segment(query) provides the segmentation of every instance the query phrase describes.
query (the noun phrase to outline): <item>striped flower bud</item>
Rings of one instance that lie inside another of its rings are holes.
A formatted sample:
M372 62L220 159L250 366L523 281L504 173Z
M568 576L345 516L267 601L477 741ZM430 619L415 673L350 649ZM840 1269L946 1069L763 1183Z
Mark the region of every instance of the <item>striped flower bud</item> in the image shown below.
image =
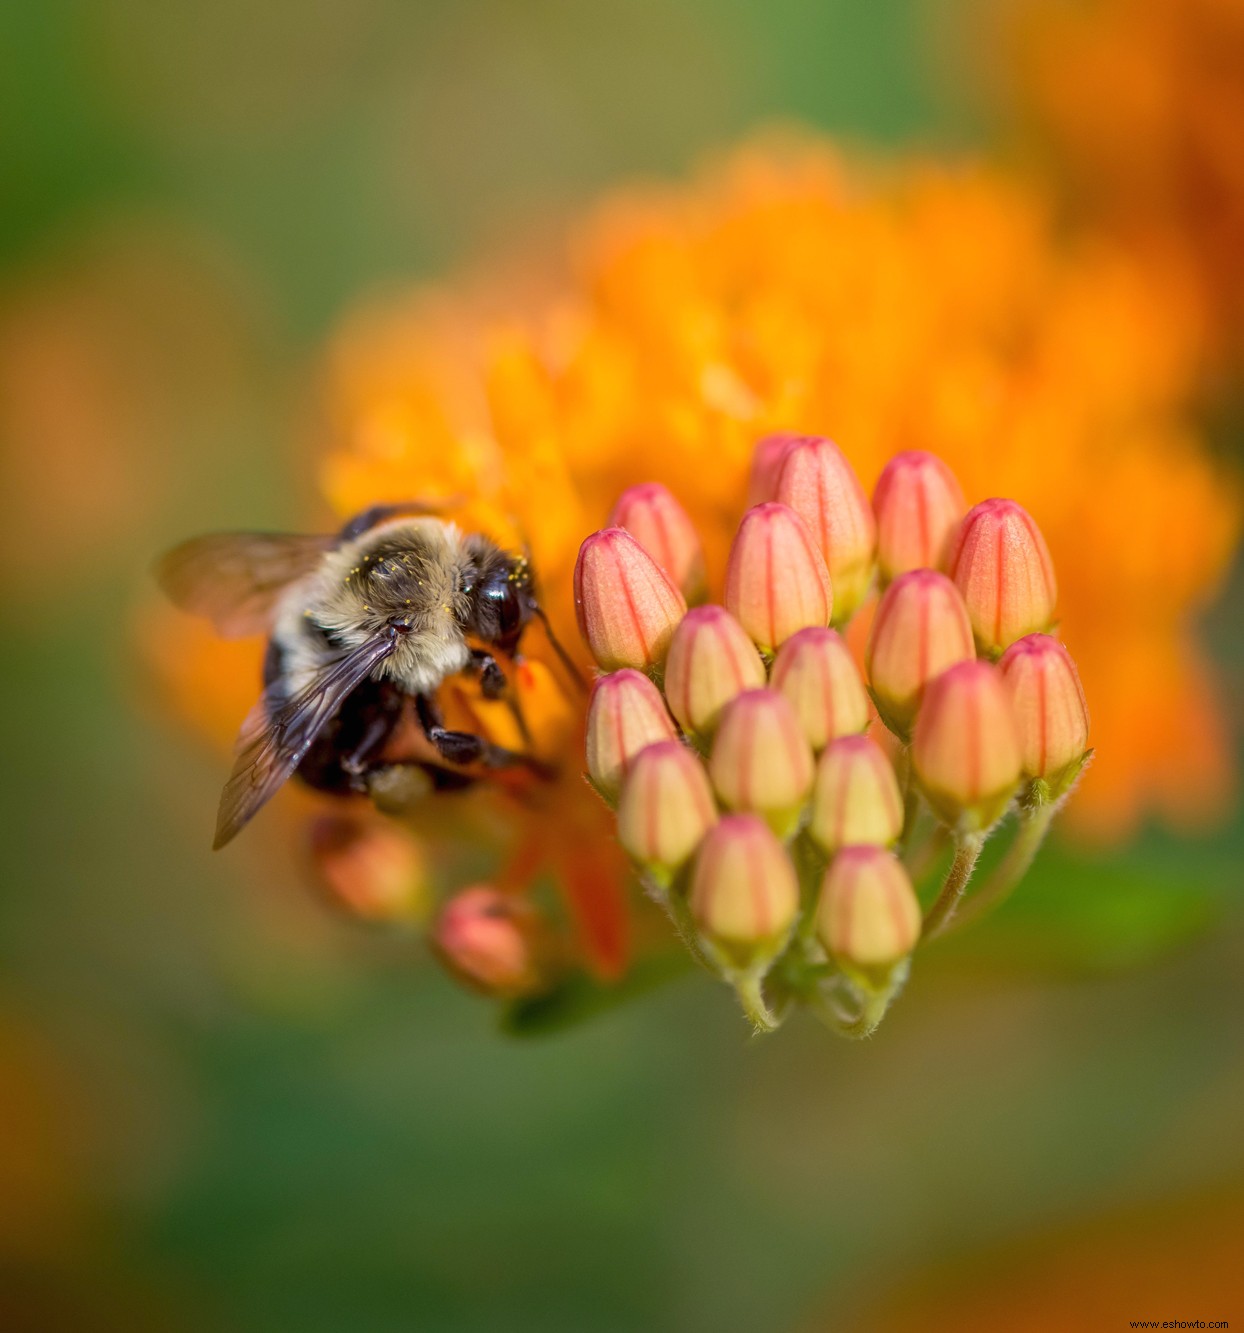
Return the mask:
M636 755L647 746L659 741L676 739L677 734L660 693L647 677L634 669L624 669L597 679L593 686L588 711L585 749L588 774L593 784L606 800L616 800L626 772Z
M725 604L762 651L772 652L801 628L828 625L834 601L827 567L807 526L792 509L782 504L765 503L746 511L732 545L727 566Z
M623 492L615 504L609 519L609 526L621 528L629 532L670 578L686 597L693 600L703 595L706 579L703 553L699 538L688 514L670 490L662 484L654 482L634 486Z
M1055 798L1070 786L1082 767L1088 747L1089 722L1087 704L1074 661L1061 643L1046 634L1031 634L1010 645L997 666L1009 693L1018 731L1024 776L1046 782Z
M475 886L461 891L447 901L435 921L430 937L433 948L454 974L477 990L499 995L519 995L536 989L540 981L540 938L543 932L539 916L528 902L488 886Z
M971 623L959 592L947 577L931 569L918 569L901 575L889 585L881 600L872 624L866 651L866 669L876 707L886 725L904 740L908 739L927 683L954 663L975 657Z
M903 828L903 803L894 769L878 745L865 735L850 735L834 740L822 754L816 769L809 833L820 848L831 856L850 844L889 846L897 840Z
M923 451L906 451L894 456L882 471L873 492L873 505L878 531L877 557L881 579L888 581L912 569L940 567L952 534L967 509L963 494L955 475L939 457Z
M686 610L685 600L666 574L630 534L621 528L608 528L590 535L581 545L574 573L575 604L581 635L599 666L609 672L626 666L641 669L656 667L663 661L674 629Z
M840 449L829 439L808 436L791 443L782 455L775 498L795 510L808 524L829 570L834 596L834 624L846 623L867 595L875 562L876 526L872 510L856 475Z
M786 641L776 655L770 679L771 686L784 696L791 705L812 748L818 752L835 737L863 731L869 724L868 701L864 686L848 648L837 632L820 626L801 630Z
M351 815L328 815L317 818L310 828L311 857L316 878L335 904L360 919L377 922L416 921L427 915L428 901L424 861L417 841L400 826L374 817L362 818Z
M795 832L813 780L814 768L812 752L789 702L772 689L755 689L739 695L723 710L711 752L708 769L715 789L727 808L761 814L781 838Z
M992 826L1004 813L1019 783L1021 762L1020 745L1009 696L997 669L983 661L966 661L953 666L929 683L915 728L911 754L913 770L930 805L948 823L964 833L982 832Z
M730 613L720 606L710 605L692 609L681 621L672 638L666 664L664 687L670 709L685 730L705 735L712 731L725 704L746 690L765 686L766 668L753 642Z
M953 537L947 559L947 571L964 597L980 654L995 658L1016 639L1030 633L1048 630L1053 621L1056 602L1056 581L1052 562L1044 538L1028 513L1015 501L992 498L969 510Z
M795 869L783 846L762 819L749 813L724 816L704 839L695 860L689 897L690 911L700 933L734 968L747 969L769 962L783 949L799 910L799 889Z
M664 741L648 747L636 757L624 783L617 816L618 838L625 850L661 882L666 884L691 856L709 828L716 822L717 813L705 768L695 754L678 741Z
M777 479L785 453L790 445L804 437L795 433L783 432L769 435L759 441L753 452L749 477L748 507L774 500L776 496Z
M899 859L887 850L874 846L848 846L839 851L824 874L817 914L817 935L828 952L843 963L864 970L889 968L911 952L920 938L922 920L919 904L909 878Z

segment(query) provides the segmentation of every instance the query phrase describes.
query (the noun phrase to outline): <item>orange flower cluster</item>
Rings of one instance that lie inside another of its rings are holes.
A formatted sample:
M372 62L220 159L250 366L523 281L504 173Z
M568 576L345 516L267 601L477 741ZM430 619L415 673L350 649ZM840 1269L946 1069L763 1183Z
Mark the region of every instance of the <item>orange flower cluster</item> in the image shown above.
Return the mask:
M331 350L327 388L332 447L322 465L322 487L339 514L410 496L448 498L459 521L531 549L552 621L564 643L576 640L571 577L581 539L605 523L614 497L633 484L662 481L682 499L703 541L707 579L723 587L728 545L746 500L752 448L765 434L792 429L830 436L842 446L868 492L890 456L913 448L937 454L955 471L969 506L995 494L1022 495L1060 570L1061 636L1075 642L1099 752L1070 816L1081 829L1117 837L1150 811L1178 821L1211 814L1228 798L1232 775L1210 679L1188 624L1223 572L1239 534L1240 498L1200 447L1186 409L1199 353L1195 302L1107 245L1062 243L1051 228L1045 199L985 169L912 163L886 173L849 168L821 142L753 144L686 186L613 198L576 234L574 271L535 297L491 282L486 303L466 280L455 292L421 292L361 309L342 328ZM616 904L621 872L604 810L580 779L582 720L541 671L546 709L526 699L548 748L563 755L570 775L539 800L547 819L518 802L494 834L511 852L508 880L518 884L546 867L572 886L598 964L617 970L626 945L614 913L597 911L603 892ZM534 670L553 662L536 631L524 642Z
M1039 133L1054 146L1077 208L1155 261L1183 263L1192 272L1222 359L1238 366L1244 351L1244 155L1240 150L1240 128L1244 121L1244 7L1236 0L1096 0L1090 4L1060 0L1030 0L1020 6L1015 44L1022 99Z

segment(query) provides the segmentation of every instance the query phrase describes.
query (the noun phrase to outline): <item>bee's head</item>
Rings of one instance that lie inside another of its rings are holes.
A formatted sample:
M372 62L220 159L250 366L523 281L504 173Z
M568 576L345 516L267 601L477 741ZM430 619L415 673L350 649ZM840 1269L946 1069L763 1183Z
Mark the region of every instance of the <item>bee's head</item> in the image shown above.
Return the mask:
M507 654L513 653L526 626L538 609L530 564L526 557L513 555L477 538L473 542L473 561L464 583L466 609L463 630Z

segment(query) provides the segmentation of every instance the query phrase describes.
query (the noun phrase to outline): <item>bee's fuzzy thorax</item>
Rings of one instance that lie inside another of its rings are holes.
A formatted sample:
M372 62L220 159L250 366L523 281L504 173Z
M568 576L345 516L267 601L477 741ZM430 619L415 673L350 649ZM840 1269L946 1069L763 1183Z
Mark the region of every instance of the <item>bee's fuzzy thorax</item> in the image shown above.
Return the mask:
M353 648L384 633L395 623L408 629L378 673L417 693L434 687L448 675L462 669L470 656L461 627L467 604L464 589L474 566L458 527L434 518L415 518L383 524L328 555L312 578L291 593L276 630L287 643L290 633L311 641L322 652Z

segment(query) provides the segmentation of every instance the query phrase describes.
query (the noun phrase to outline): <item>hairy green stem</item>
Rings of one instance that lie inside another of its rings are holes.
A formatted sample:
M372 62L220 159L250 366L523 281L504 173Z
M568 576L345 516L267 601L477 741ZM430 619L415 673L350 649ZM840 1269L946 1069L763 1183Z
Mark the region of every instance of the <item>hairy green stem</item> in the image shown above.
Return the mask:
M745 1014L758 1033L775 1031L780 1024L780 1020L770 1008L763 994L762 974L754 970L731 976L730 980L742 1004Z
M922 939L927 940L934 937L944 929L953 916L974 869L984 842L984 833L973 833L957 836L955 855L939 895L924 917Z
M1029 870L1047 834L1060 803L1050 802L1021 810L1018 830L1004 857L980 889L968 902L954 923L955 929L980 918L994 909L1007 899Z

